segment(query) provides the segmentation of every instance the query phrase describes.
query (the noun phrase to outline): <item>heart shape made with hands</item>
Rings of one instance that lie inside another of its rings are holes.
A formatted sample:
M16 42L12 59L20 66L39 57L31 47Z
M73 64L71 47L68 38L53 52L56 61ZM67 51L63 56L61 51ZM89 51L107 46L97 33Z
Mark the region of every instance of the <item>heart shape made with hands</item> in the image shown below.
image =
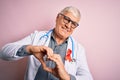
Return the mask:
M38 60L40 61L43 68L43 70L47 71L48 72L49 72L55 76L60 79L64 78L65 74L67 75L67 72L65 70L64 65L62 61L61 56L59 54L55 54L54 52L53 56L49 57L45 54L42 58L43 59ZM67 52L66 57L65 55L65 60L72 61L71 56L72 50L69 49ZM55 62L55 67L53 68L51 68L46 65L46 61L51 61Z
M57 54L53 54L53 56L49 58L48 59L47 55L44 55L42 59L39 60L41 63L43 70L44 70L51 73L58 78L60 78L60 76L62 73L60 72L64 72L64 65L62 61L61 56ZM55 67L53 68L51 68L46 65L46 61L51 61L55 62Z
M49 72L51 72L54 68L53 69L48 67L46 64L46 61L50 61L48 60L55 62L56 64L56 61L60 61L61 65L62 64L62 60L60 56L60 55L54 53L52 57L50 58L49 59L47 55L44 55L42 59L40 61L42 65L43 69ZM66 60L70 62L72 61L71 54L72 54L72 50L70 49L68 49L66 54L65 59ZM58 59L60 60L55 60ZM57 65L58 65L58 64L57 63ZM56 68L56 65L55 66Z
M41 63L43 70L44 70L53 74L53 75L57 75L55 74L59 72L56 71L58 71L58 67L60 70L59 66L60 67L64 65L62 61L61 56L58 54L54 53L53 55L54 56L48 57L46 53L42 58L43 59L39 59L39 60ZM55 62L55 67L53 68L48 67L46 64L47 61L51 61Z

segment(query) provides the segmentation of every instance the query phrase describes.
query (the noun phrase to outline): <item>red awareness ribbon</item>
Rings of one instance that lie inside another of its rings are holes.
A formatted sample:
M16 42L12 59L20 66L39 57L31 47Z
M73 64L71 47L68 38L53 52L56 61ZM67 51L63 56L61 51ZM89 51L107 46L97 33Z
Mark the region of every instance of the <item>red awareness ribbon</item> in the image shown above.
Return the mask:
M66 52L65 60L68 60L69 62L72 61L71 55L72 51L73 50L68 49L67 54Z

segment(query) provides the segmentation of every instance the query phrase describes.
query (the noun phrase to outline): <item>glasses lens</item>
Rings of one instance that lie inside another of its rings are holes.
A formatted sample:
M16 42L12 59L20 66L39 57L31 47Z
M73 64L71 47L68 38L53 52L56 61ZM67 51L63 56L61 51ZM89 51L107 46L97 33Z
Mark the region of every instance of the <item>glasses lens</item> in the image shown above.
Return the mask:
M66 16L64 16L64 21L65 23L69 23L70 22L70 18Z
M79 24L75 22L72 22L72 23L75 27L79 26Z
M75 27L79 26L79 24L73 21L68 17L63 14L59 14L62 15L64 17L63 22L67 24L67 23L71 22L72 23L71 27L73 28L77 28Z
M80 25L78 23L71 21L72 22L71 27L74 28L78 27Z

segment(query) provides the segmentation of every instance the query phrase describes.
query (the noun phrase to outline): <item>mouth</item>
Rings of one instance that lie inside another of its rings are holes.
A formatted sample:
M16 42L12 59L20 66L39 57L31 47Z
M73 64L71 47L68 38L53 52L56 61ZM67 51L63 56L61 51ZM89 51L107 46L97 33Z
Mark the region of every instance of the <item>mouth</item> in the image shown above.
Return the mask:
M71 29L67 28L62 26L63 31L66 32L66 33L71 31Z

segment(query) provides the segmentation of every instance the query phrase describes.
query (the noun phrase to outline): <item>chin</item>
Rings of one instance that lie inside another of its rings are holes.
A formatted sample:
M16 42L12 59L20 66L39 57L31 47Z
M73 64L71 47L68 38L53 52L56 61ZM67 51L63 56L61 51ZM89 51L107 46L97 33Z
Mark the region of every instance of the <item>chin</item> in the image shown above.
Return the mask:
M66 38L70 37L68 36L63 35L62 38L66 39Z

